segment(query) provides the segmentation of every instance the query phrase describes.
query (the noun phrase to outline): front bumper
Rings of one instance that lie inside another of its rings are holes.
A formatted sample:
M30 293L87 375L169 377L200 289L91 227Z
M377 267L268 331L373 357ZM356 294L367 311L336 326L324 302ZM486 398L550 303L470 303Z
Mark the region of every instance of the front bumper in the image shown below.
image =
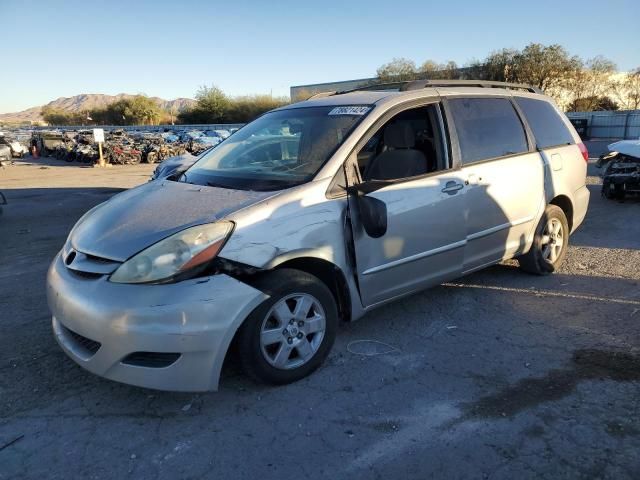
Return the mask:
M237 329L250 312L267 297L264 293L224 274L161 285L116 284L108 281L107 277L87 278L72 272L65 267L59 253L50 266L47 277L47 296L56 340L67 354L77 363L93 373L115 381L154 389L180 391L199 391L216 390L223 361L229 345ZM154 367L126 364L122 362L136 352L165 354L170 353L179 354L178 358L168 366Z

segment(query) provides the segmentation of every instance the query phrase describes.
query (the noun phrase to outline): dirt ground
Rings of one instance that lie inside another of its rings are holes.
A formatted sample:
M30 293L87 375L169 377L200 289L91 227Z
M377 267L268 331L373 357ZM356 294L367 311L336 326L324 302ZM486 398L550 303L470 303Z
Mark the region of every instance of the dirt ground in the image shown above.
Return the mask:
M575 234L562 272L545 278L523 274L510 261L381 308L357 322L343 325L328 361L316 374L295 384L277 388L258 385L245 378L232 364L225 367L220 392L204 394L165 393L122 385L93 376L68 359L53 340L43 284L48 264L62 245L71 226L88 209L120 190L145 182L154 166L116 167L104 170L79 167L50 160L29 163L29 159L0 170L0 188L8 198L0 225L0 479L47 478L154 478L322 478L379 479L472 478L476 479L581 478L635 479L640 476L640 201L614 202L601 199L595 169L590 165L591 206L584 224Z

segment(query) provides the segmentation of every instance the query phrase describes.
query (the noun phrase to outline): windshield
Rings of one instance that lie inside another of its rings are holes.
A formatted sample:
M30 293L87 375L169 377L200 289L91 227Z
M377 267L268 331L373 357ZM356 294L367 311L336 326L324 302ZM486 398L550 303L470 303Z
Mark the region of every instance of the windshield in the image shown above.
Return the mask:
M341 144L355 126L371 109L367 106L333 107L329 106L288 109L267 113L236 132L202 157L180 177L180 181L197 184L244 190L278 190L291 187L311 180L323 165Z

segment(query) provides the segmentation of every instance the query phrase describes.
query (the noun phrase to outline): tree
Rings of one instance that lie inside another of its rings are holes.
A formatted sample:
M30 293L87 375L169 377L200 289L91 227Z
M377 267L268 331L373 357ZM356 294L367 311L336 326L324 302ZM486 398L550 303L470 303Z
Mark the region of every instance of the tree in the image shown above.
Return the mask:
M612 110L618 110L618 105L607 96L615 90L615 83L612 77L616 70L616 65L611 61L601 56L598 56L588 60L581 68L576 69L565 77L564 87L572 100L569 109L575 111Z
M377 77L384 83L412 80L416 78L417 71L415 63L411 60L404 58L393 58L391 62L383 65L377 69Z
M613 82L613 88L616 99L624 109L635 110L640 108L640 67L639 67Z
M632 109L636 109L640 108L640 66L635 71L629 74L625 82L625 87L627 91L627 108Z
M520 52L513 49L503 49L501 50L492 52L484 61L474 61L469 65L467 74L471 79L493 81L511 81L511 77L515 58Z
M136 96L119 100L110 104L103 108L98 108L90 111L89 115L94 123L106 125L149 125L158 124L164 112L155 101L144 95L136 95Z
M420 67L416 76L426 79L432 79L443 80L456 79L460 77L458 66L455 61L449 61L445 64L441 64L431 60L426 60Z
M200 87L196 94L196 105L192 108L180 113L177 118L183 123L223 123L225 120L225 114L229 105L229 99L220 88L214 85L210 87L204 86Z
M608 96L584 97L574 100L569 106L569 111L614 111L619 109L619 105Z
M252 120L265 112L289 103L289 99L284 97L273 97L269 95L258 95L230 98L220 89L214 86L200 88L196 94L196 104L192 108L178 114L179 123L244 123Z
M227 122L232 123L245 123L254 119L260 115L268 111L279 107L289 103L288 98L277 97L275 98L270 95L255 95L251 96L236 97L230 100L224 116Z
M544 91L563 87L567 78L582 67L582 61L576 56L571 57L563 47L557 44L546 46L540 44L532 43L513 56L512 65L506 72L506 80L531 85L539 88Z
M46 122L51 125L80 125L86 122L86 116L79 112L72 112L48 106L44 106L41 110L41 115Z
M130 99L124 100L124 115L132 124L147 124L151 125L158 122L162 111L156 102L144 95L137 95Z
M419 72L425 74L425 76L429 78L433 78L436 74L438 72L443 69L443 66L432 60L426 60L419 68Z
M442 79L461 79L460 69L455 61L448 61L443 67L441 71Z

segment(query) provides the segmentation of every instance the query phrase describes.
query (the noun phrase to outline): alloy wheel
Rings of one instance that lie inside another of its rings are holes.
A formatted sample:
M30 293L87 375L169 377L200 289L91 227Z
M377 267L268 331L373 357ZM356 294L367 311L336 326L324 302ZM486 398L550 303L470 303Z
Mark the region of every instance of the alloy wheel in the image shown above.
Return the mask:
M552 218L548 220L542 235L541 242L542 255L544 259L552 263L554 263L559 257L564 247L564 235L562 223L558 218Z
M294 293L279 300L268 311L262 323L260 334L260 345L263 356L270 365L278 369L288 370L302 366L314 357L322 343L326 328L326 316L321 304L314 296L306 293Z

